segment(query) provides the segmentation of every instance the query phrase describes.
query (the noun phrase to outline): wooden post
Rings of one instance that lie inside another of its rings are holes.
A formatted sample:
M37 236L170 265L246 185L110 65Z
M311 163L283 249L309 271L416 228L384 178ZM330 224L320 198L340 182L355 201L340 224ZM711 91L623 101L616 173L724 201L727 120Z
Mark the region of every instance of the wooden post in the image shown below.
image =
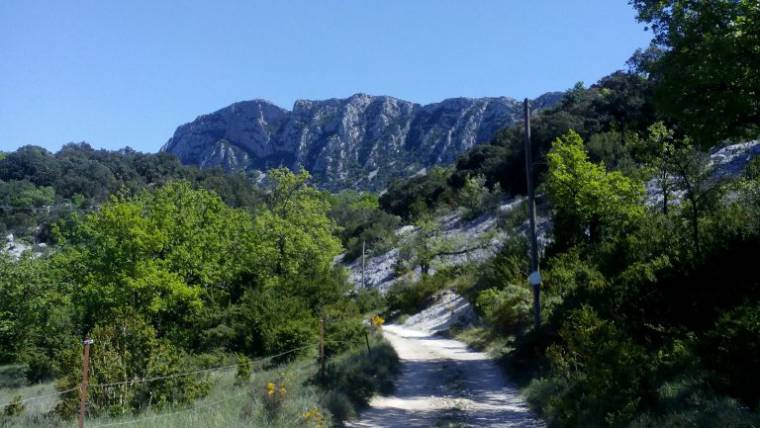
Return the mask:
M366 288L365 273L365 250L366 240L363 240L362 247L362 288Z
M89 362L89 355L90 345L94 342L87 335L83 341L84 346L83 363L82 382L80 388L80 398L79 421L79 428L83 428L84 426L85 411L87 398Z
M540 306L540 276L538 273L539 266L538 253L538 246L536 232L536 220L535 195L533 185L533 168L530 117L530 110L529 101L526 97L524 101L525 146L525 155L526 181L528 196L529 220L529 228L530 252L531 260L530 267L534 298L534 328L538 329L541 323Z
M368 355L371 355L371 350L367 332L365 329L365 337L366 345L368 353Z
M320 321L320 376L323 383L325 382L325 350L324 343L325 339L324 324L324 319L321 318Z

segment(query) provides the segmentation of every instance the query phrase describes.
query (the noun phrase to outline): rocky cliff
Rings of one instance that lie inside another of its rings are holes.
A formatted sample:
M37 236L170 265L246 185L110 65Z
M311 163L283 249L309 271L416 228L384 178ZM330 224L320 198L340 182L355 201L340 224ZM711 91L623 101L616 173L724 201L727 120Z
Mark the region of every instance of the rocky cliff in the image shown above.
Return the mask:
M357 94L345 99L332 99L320 101L297 100L291 112L264 100L239 102L180 126L161 150L177 155L184 164L195 164L203 167L220 166L229 170L265 170L282 165L296 170L301 166L310 171L319 186L328 189L352 188L381 190L391 178L414 173L422 168L454 161L458 155L473 146L491 140L498 131L521 120L522 103L510 98L455 98L428 105L422 105L390 97ZM550 92L533 101L537 108L545 108L557 102L562 94Z

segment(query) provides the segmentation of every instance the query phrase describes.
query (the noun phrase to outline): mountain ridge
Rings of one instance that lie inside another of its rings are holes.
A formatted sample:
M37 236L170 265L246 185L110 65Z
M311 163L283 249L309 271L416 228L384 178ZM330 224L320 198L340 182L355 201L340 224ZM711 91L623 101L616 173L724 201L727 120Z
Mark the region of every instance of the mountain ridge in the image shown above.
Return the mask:
M290 111L264 99L240 101L179 126L160 151L175 154L184 163L207 167L219 166L230 171L266 170L274 167L305 168L311 173L317 186L332 190L347 188L380 190L393 178L412 174L422 168L454 162L458 155L475 145L491 141L499 131L521 121L522 107L520 102L510 97L452 98L424 105L389 96L378 96L358 93L346 98L332 98L324 100L296 100ZM563 93L549 92L532 101L538 109L550 107L560 100Z

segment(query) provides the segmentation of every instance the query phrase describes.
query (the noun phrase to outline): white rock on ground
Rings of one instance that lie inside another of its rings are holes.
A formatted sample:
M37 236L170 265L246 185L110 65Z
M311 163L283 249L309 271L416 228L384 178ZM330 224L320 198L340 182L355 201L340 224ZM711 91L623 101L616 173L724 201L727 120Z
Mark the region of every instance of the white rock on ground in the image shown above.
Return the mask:
M473 316L472 309L462 297L449 291L440 296L438 302L422 312L410 318L402 325L388 325L383 328L383 334L397 352L402 362L402 368L393 395L385 397L377 396L371 400L369 409L361 414L359 420L346 423L350 427L362 428L375 427L426 427L454 425L472 427L545 427L544 423L531 411L517 389L506 380L498 366L484 353L472 351L462 342L438 336L435 332L442 331L455 324L469 321Z
M498 207L497 213L487 213L471 220L466 220L458 213L447 214L436 219L440 226L440 237L451 243L455 252L470 248L473 250L457 254L452 254L436 257L433 261L430 273L435 273L436 267L460 265L471 262L481 262L487 260L498 252L508 235L498 228L498 215L510 212L523 202L525 198L516 198L507 201ZM385 293L399 278L395 273L394 268L399 258L399 248L393 248L387 252L365 258L365 282L367 287L376 288ZM549 241L551 223L548 218L540 217L536 220L540 248L544 248ZM350 272L349 279L358 289L362 284L362 270L361 257L346 264ZM409 239L417 231L413 225L405 225L394 232L402 239ZM517 230L521 233L527 233L528 227L527 221ZM412 272L409 279L415 280L419 278L419 272Z

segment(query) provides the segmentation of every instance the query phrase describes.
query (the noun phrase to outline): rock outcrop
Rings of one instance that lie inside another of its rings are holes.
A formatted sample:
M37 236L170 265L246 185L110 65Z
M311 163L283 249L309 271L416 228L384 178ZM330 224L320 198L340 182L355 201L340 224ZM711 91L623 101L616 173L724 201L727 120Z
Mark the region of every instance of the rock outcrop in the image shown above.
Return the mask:
M178 127L171 139L162 147L162 151L174 154L184 163L207 167L220 166L230 171L266 170L274 167L305 168L311 173L316 184L327 189L353 188L378 190L384 188L390 179L411 174L430 165L450 163L460 154L475 145L492 140L497 132L521 120L522 104L514 99L504 97L486 98L455 98L428 105L422 105L390 97L357 94L345 99L332 99L320 101L297 100L291 112L264 100L239 102L213 113L201 116L192 122ZM555 104L562 95L558 93L548 93L534 100L536 107L545 108Z

